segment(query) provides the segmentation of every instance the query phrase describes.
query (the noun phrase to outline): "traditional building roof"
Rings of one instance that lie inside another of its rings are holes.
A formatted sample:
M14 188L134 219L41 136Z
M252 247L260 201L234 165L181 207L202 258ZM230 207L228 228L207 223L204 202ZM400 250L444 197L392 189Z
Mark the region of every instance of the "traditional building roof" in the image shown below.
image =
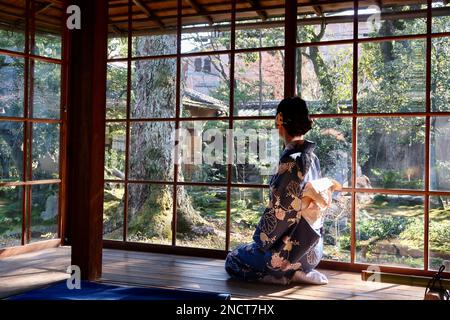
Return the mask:
M182 102L184 107L192 108L207 109L217 110L219 116L228 112L228 106L221 101L210 96L204 94L192 89L186 88L183 91L183 98Z

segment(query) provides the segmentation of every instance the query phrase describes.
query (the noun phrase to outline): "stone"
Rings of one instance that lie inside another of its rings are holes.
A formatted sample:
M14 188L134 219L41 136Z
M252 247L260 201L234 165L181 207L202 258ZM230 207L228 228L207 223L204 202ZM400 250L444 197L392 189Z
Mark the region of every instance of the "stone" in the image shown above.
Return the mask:
M52 195L47 198L45 206L45 211L42 212L40 216L44 221L50 220L54 218L58 215L58 198L56 195Z

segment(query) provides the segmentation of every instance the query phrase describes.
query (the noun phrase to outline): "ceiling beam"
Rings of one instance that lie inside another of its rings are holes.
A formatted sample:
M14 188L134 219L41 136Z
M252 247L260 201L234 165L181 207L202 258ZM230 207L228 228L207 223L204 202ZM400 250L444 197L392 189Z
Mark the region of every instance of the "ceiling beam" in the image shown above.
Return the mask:
M317 16L321 16L325 15L323 13L322 7L318 5L314 5L313 8L313 9Z
M40 4L42 5L38 7L38 5L35 9L35 16L40 15L38 14L42 13L47 10L54 5L51 1L50 3L44 4Z
M267 20L268 17L267 14L262 8L259 2L259 0L247 0L247 1L256 12L263 21Z
M123 30L114 24L109 20L109 23L114 33L122 35L122 34L127 33L125 32L127 31Z
M145 3L141 0L133 0L133 3L137 6L152 20L153 20L162 30L165 26L161 19L158 18L151 10L147 5L146 3Z
M195 0L186 0L187 3L193 8L196 13L203 16L207 19L209 24L212 25L214 22L212 18L207 13L202 6L198 4Z

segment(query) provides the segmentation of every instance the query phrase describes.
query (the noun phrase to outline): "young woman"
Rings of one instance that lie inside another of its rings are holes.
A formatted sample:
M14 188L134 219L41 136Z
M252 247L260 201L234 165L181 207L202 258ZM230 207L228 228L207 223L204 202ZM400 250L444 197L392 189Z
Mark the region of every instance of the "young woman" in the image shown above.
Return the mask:
M284 284L295 282L315 284L324 284L328 283L326 276L315 270L322 257L323 245L322 237L323 231L321 218L315 221L302 217L305 201L302 208L302 199L304 188L307 183L321 178L320 164L318 157L314 153L315 143L304 139L304 135L312 128L312 122L305 101L297 97L282 100L277 109L276 124L280 137L284 142L286 147L281 156L277 173L270 179L270 188L269 203L255 231L252 243L242 245L229 253L224 267L231 277L242 280Z

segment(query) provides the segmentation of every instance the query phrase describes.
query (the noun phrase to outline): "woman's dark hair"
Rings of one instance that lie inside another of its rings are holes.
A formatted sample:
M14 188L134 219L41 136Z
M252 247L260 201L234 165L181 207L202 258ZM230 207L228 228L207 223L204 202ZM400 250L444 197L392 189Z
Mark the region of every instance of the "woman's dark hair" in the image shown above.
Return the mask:
M304 135L312 129L313 122L309 115L309 111L305 101L298 97L290 97L282 100L278 106L277 111L277 115L282 112L283 120L283 125L287 132L291 136L299 136Z

